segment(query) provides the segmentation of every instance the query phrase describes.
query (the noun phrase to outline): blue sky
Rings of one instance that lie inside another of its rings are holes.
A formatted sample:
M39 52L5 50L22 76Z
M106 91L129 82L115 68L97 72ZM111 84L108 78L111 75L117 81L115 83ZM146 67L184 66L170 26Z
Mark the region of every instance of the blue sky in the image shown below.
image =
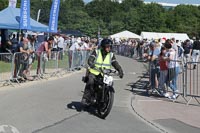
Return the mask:
M152 2L161 2L168 3L181 4L186 4L184 3L191 4L200 4L200 0L143 0L149 2L150 2L154 1ZM90 2L92 0L83 0L86 2Z

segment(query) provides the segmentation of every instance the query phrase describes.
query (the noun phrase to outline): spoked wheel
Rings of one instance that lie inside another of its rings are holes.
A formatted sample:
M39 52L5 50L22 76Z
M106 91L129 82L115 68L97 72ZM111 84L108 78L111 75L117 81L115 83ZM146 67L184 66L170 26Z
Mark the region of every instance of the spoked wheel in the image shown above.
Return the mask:
M106 91L104 99L104 102L99 104L99 106L97 110L98 110L99 117L103 119L105 119L110 112L111 111L114 99L114 92L110 91Z

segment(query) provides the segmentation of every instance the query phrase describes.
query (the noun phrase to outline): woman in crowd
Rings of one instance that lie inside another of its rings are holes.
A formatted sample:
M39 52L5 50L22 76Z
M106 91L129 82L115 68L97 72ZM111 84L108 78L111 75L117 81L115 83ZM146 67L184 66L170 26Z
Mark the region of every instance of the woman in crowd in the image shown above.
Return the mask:
M54 37L52 36L50 36L47 41L42 42L38 48L37 50L38 60L37 70L37 74L41 74L40 64L41 56L42 52L46 52L47 53L43 53L47 56L46 58L50 57L51 53L52 45L54 41Z

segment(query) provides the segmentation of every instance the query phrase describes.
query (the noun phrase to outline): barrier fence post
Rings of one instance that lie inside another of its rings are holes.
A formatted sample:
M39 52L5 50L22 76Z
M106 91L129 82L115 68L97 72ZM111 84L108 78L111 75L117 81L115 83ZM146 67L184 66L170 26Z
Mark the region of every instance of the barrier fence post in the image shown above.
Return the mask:
M0 72L0 82L2 82L4 87L4 85L11 85L13 86L12 82L11 84L12 72L12 64L13 54L11 53L0 53L0 63L1 67Z
M63 74L60 74L64 71L65 74L69 69L69 52L67 51L63 51L58 55L63 54L62 58L61 59L59 55L58 59L58 63L57 66L58 64L57 68L58 66L57 70L58 68L57 72L61 75Z
M182 75L183 87L182 85L183 89L182 87L183 91L183 97L186 101L187 103L186 97L186 93L187 87L186 89L187 85L186 86L187 78L187 69L184 68L184 66L182 66L182 73L183 77Z
M73 50L71 53L71 66L70 70L73 71L74 69L74 61L75 57L73 56L75 56L75 52L77 51Z
M16 52L13 57L12 66L13 66L12 69L12 76L11 80L14 81L15 81L20 85L19 83L26 80L27 76L26 78L27 74L27 70L29 63L29 55L27 53L17 52Z

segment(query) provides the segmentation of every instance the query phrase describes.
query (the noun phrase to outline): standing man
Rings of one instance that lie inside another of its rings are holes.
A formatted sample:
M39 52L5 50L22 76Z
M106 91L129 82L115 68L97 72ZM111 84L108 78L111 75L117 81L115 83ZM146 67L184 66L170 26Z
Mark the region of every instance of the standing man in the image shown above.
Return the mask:
M158 57L160 53L160 49L157 44L153 41L154 42L151 42L149 46L150 48L148 59L150 62L150 72L151 88L154 93L155 92L159 93L158 90L158 86L159 70Z
M58 51L62 51L64 47L64 39L59 33L58 38Z
M183 43L184 55L184 59L183 57L184 61L185 67L187 67L186 63L189 61L190 61L191 56L192 48L190 41L191 40L186 40L184 44Z
M72 69L73 70L75 66L75 62L73 62L77 60L76 57L78 52L76 52L80 50L80 47L77 40L75 39L71 46L69 50L69 65L70 69Z
M63 55L64 43L64 39L61 35L60 33L58 36L58 51L60 52L59 55L59 56L62 61Z
M200 42L198 37L197 37L193 45L192 59L193 62L198 62L200 51ZM197 63L194 63L193 69L196 69Z

